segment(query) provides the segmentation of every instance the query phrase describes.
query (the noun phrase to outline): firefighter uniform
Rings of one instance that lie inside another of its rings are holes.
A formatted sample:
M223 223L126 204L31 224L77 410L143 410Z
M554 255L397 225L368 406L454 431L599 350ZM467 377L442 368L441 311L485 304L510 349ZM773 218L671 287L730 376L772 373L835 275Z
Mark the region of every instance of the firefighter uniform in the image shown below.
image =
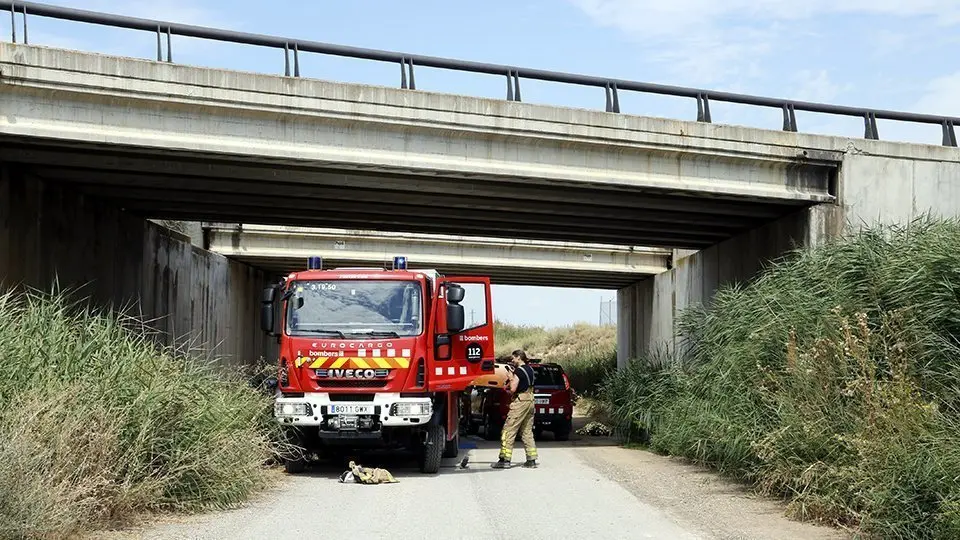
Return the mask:
M513 397L501 434L501 446L498 463L494 464L494 468L504 468L512 461L513 448L517 433L521 433L521 439L524 445L526 461L524 467L536 467L536 460L538 456L533 432L534 422L534 398L533 371L528 364L524 363L517 368L514 376L518 378L517 392Z

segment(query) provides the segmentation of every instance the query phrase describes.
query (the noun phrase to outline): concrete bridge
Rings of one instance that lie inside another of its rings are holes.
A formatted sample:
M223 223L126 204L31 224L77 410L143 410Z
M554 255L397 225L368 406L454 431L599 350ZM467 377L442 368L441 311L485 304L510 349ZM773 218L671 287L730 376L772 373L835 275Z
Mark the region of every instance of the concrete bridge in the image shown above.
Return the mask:
M617 290L669 269L673 254L671 250L633 246L458 236L293 227L241 224L207 223L203 227L204 248L229 258L281 275L303 267L309 256L321 256L326 267L388 267L395 255L409 256L410 267L435 269L446 275L486 275L494 284L604 289Z
M900 118L899 113L866 112L867 139L854 139L798 133L793 111L808 105L784 102L784 131L710 124L708 110L697 123L624 115L608 104L606 113L506 101L211 69L3 42L0 46L0 254L0 281L47 286L54 273L67 283L92 282L93 298L104 303L140 299L145 315L167 316L166 328L174 337L197 331L205 344L223 344L225 354L246 361L265 347L255 331L258 290L267 275L262 269L206 251L145 221L149 218L337 228L688 249L696 251L669 270L618 289L621 361L654 346L672 346L675 311L708 299L720 284L750 278L764 262L797 245L814 245L864 221L900 222L925 212L955 216L960 208L960 154L952 138L954 118L918 117L920 122L942 123L945 147L876 141L876 118ZM779 101L756 98L755 103L768 106ZM44 15L33 3L30 13Z

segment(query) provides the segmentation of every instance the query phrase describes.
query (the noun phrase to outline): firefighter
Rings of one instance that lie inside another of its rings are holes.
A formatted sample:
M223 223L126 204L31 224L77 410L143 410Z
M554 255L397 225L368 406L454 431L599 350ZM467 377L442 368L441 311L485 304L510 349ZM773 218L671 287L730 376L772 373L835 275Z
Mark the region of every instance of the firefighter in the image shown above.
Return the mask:
M537 451L533 433L534 419L534 372L527 362L527 356L523 350L517 350L512 353L511 363L515 368L512 373L505 389L511 396L511 402L508 415L501 433L501 448L498 462L493 464L493 468L501 469L509 467L511 462L514 444L516 436L519 430L524 445L526 461L523 466L529 468L537 468Z

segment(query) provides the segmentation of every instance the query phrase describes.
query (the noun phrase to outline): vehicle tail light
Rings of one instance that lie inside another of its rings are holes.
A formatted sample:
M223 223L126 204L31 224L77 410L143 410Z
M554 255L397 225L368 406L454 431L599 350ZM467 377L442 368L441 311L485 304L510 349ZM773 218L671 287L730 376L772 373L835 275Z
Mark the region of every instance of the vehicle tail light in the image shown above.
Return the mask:
M566 373L562 374L564 381L565 386L564 390L570 390L571 388L570 382L568 377Z

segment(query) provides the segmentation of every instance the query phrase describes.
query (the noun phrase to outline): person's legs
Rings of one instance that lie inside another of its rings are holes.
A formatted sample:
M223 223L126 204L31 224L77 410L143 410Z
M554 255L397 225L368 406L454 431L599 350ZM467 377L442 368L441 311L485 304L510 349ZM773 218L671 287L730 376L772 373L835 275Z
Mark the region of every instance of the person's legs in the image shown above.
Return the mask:
M536 466L535 462L538 458L538 454L533 430L535 417L535 408L532 399L525 407L526 411L521 423L521 438L524 445L526 460L525 466Z
M501 432L501 446L498 463L494 464L494 468L502 468L511 461L515 438L520 428L523 417L522 403L518 400L514 400L511 404L508 414Z

